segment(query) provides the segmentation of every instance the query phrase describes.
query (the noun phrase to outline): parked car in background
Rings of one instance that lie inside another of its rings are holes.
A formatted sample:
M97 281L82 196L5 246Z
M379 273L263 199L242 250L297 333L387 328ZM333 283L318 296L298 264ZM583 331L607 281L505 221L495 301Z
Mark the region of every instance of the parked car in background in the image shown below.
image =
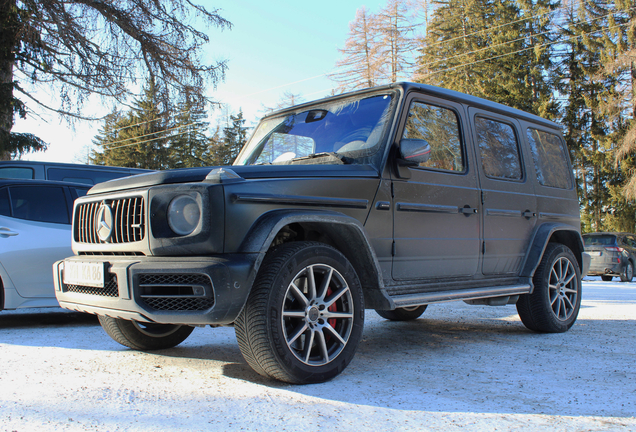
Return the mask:
M86 195L90 186L79 183L70 183L40 180L13 180L0 180L0 310L34 307L54 307L59 306L55 297L51 269L54 262L71 254L71 217L74 199Z
M593 233L583 235L585 250L591 257L591 264L588 275L592 275L601 276L603 281L610 281L616 276L620 277L622 282L631 282L633 278L634 270L636 263L636 235L629 233L605 232Z
M151 170L132 168L94 165L74 164L29 161L0 161L0 179L42 179L81 183L92 185L106 181L127 176L152 172Z

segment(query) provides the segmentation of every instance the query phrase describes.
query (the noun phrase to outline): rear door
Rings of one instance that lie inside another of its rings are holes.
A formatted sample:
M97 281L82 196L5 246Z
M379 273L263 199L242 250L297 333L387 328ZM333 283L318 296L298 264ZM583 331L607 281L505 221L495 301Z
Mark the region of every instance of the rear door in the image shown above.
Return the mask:
M405 168L410 178L393 179L394 219L394 251L392 275L395 280L429 279L441 279L471 276L478 272L480 253L480 195L471 151L467 151L467 138L462 105L426 96L412 95L408 101L409 113L401 128L400 137L426 140L431 148L431 158L418 166Z
M479 169L479 179L482 190L483 216L482 273L489 276L518 274L523 261L537 220L536 201L533 185L527 174L529 163L522 150L520 136L521 127L514 119L474 108L469 109Z

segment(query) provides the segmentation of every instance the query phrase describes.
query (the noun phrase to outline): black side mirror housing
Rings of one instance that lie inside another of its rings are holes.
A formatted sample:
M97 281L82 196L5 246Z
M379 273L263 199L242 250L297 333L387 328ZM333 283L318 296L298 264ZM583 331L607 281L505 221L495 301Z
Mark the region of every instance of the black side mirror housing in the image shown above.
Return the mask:
M405 139L400 140L399 147L399 153L400 157L398 161L399 164L405 166L416 166L429 160L431 152L431 148L427 141L420 139Z

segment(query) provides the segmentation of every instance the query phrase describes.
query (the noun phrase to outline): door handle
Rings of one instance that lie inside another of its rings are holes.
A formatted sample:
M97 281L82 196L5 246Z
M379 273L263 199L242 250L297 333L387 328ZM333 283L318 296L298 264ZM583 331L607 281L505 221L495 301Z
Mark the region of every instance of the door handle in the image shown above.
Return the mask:
M530 219L534 217L536 217L536 213L535 213L531 211L526 211L522 213L522 216L528 219Z
M469 207L471 206L466 205L465 207L461 208L459 208L459 213L461 213L467 216L478 213L478 209L474 208Z
M0 227L0 236L5 237L15 236L19 234L18 232L13 231L8 228L2 227Z

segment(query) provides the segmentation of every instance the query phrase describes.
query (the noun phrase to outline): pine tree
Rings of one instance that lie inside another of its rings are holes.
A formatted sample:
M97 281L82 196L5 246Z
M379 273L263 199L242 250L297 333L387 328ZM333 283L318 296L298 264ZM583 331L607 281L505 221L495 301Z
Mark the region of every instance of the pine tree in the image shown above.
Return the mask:
M161 91L166 101L186 91L205 101L205 83L217 84L224 77L226 61L202 65L200 58L202 46L210 40L207 33L199 28L204 24L228 29L232 25L213 10L209 11L187 0L120 0L116 1L0 0L0 158L45 148L45 144L33 134L11 134L15 114L24 117L27 111L27 102L65 116L89 119L84 104L89 97L98 95L113 102L125 103L132 94L141 69L162 83ZM38 88L58 94L58 106L48 106L38 98Z
M176 107L180 111L176 116L173 134L171 134L169 153L169 168L187 168L194 167L209 166L214 164L213 160L214 156L210 148L210 138L207 137L204 132L208 127L208 123L206 122L207 114L204 109L198 108L192 100L188 100Z
M215 165L231 165L234 161L247 140L247 132L249 128L245 127L245 120L241 111L236 115L230 115L230 122L232 123L223 129L223 136L215 149L216 154L215 161Z
M124 115L112 114L106 124L94 141L99 148L90 159L94 163L99 164L150 169L164 169L169 166L167 146L169 130L166 111L160 109L161 103L157 99L157 86L150 82L144 93L145 97L136 101L133 109Z
M545 29L550 25L548 21L538 20L533 17L538 13L549 10L552 6L535 2L524 5L510 0L445 0L440 2L431 19L423 43L416 80L471 94L545 116L553 115L556 111L551 88L546 81L551 67L550 58L550 36Z

